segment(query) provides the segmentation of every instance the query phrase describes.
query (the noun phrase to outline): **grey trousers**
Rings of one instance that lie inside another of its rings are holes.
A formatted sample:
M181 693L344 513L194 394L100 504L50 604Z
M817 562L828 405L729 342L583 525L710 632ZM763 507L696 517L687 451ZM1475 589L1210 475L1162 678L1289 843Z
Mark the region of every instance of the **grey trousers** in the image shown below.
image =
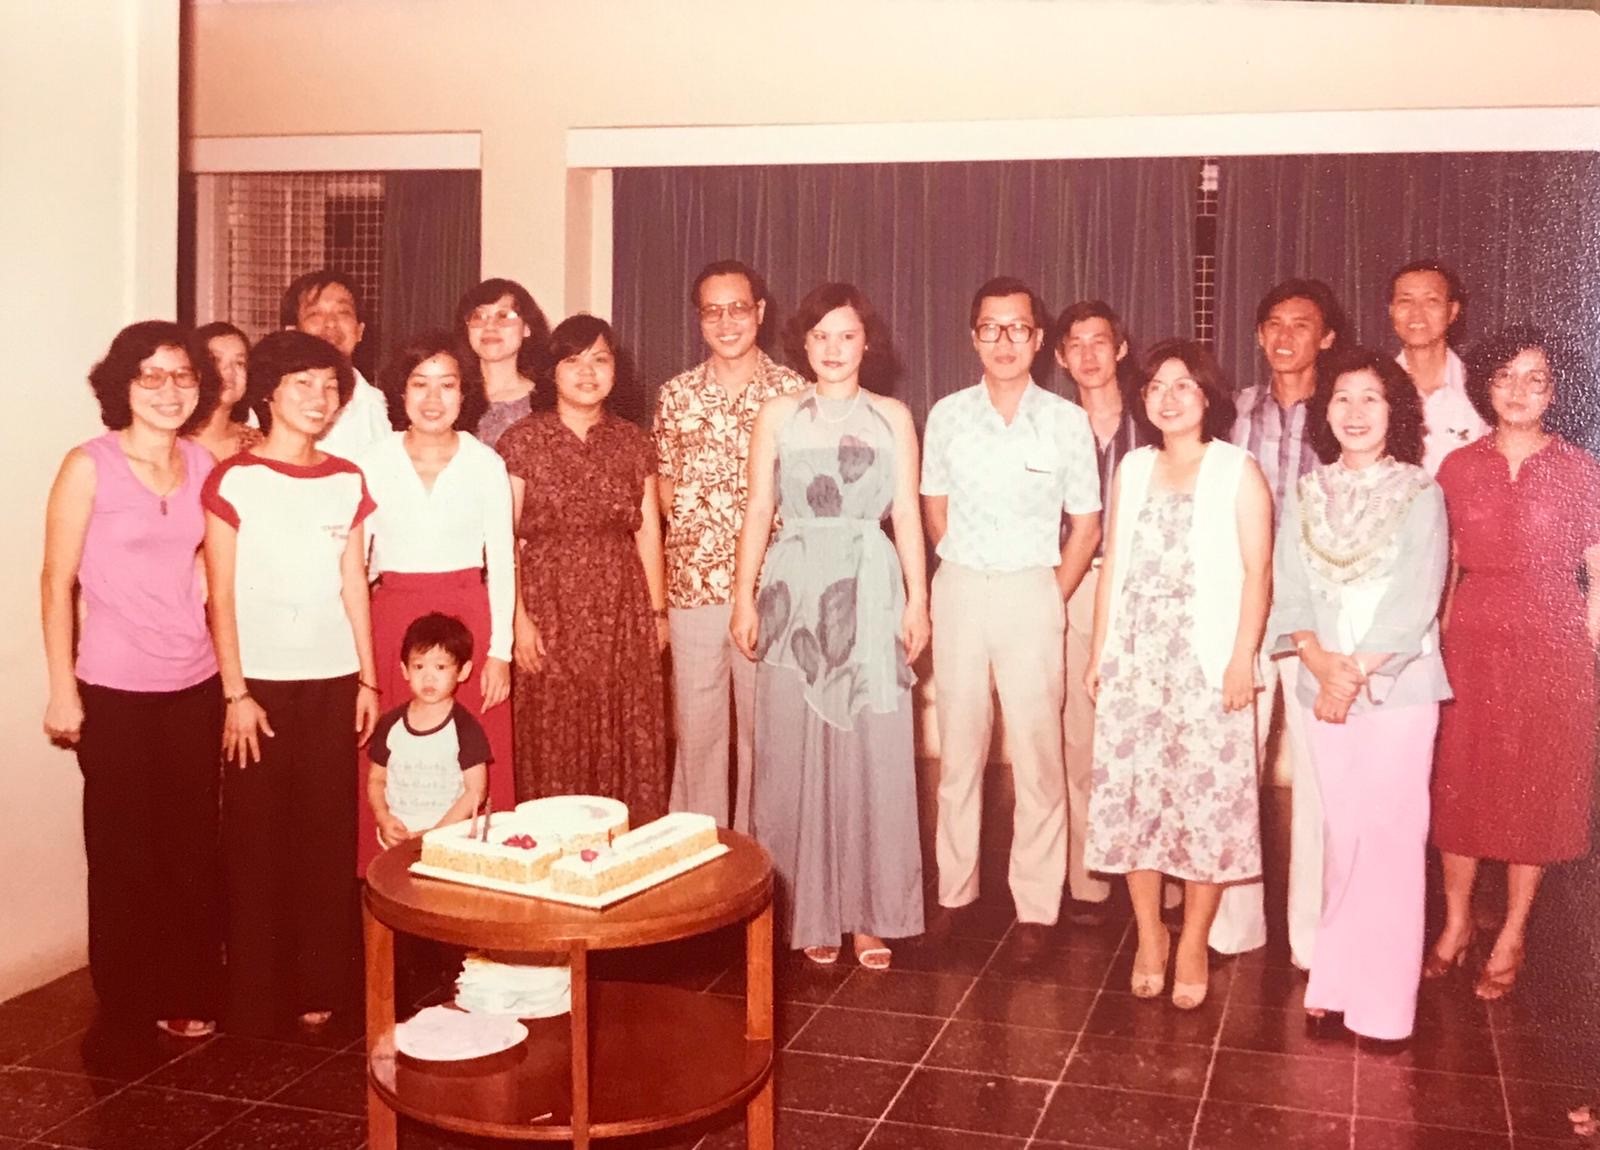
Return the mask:
M749 833L753 753L755 665L734 648L729 632L731 605L712 605L668 611L668 620L672 653L673 701L676 736L676 755L668 809L709 814L722 826L730 826L742 833ZM731 719L737 722L737 783L730 803L729 782Z

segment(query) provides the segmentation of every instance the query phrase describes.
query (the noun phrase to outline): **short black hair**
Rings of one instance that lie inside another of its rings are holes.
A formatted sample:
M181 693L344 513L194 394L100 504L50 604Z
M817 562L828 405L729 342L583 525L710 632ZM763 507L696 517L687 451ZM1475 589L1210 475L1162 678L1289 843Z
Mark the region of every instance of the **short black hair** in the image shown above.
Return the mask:
M378 385L385 395L390 423L397 430L405 430L411 425L405 409L405 395L410 374L424 361L440 355L449 356L456 364L461 383L461 406L455 427L462 429L475 426L487 407L487 400L481 385L470 386L459 342L452 333L441 329L433 329L413 336L401 344L387 359L378 374Z
M323 268L304 273L296 278L286 287L280 300L280 326L286 330L298 327L300 309L303 303L316 299L329 286L336 285L344 287L352 297L358 322L365 323L367 318L361 289L353 276L335 269Z
M509 296L515 309L531 332L518 350L517 372L530 379L537 379L541 359L550 335L550 328L546 315L525 287L512 279L495 277L484 280L464 293L456 305L454 317L455 333L461 344L460 356L464 382L472 382L482 391L481 369L467 339L467 320L477 308L496 304L501 298ZM469 425L464 409L460 426L468 431L476 427L476 416Z
M240 328L228 321L216 320L201 326L194 331L191 338L190 354L196 370L203 375L208 371L216 377L216 388L219 396L221 389L220 377L210 352L209 344L211 340L224 337L236 337L245 345L247 365L251 346L249 338ZM229 417L232 422L242 422L247 418L248 410L246 399L242 397L232 407ZM213 399L202 419L209 418L217 400Z
M1388 297L1392 299L1398 280L1405 275L1421 272L1430 272L1438 275L1444 280L1447 290L1447 299L1465 306L1467 299L1467 294L1457 273L1450 267L1435 259L1427 258L1411 261L1394 271L1389 278L1388 289Z
M851 307L863 323L865 345L859 379L860 384L872 390L883 391L892 383L898 367L888 332L872 303L854 283L828 282L813 288L799 303L784 327L784 353L792 367L808 381L816 382L816 374L810 363L806 345L808 333L830 312L840 307Z
M1273 308L1290 299L1306 299L1317 307L1325 329L1335 335L1330 350L1341 345L1349 337L1349 321L1332 288L1320 279L1308 278L1289 278L1277 284L1266 293L1257 305L1255 326L1257 330L1265 323Z
M191 334L185 327L169 321L147 320L126 326L114 337L105 355L89 372L88 382L100 406L103 426L112 431L123 430L132 424L130 393L143 361L162 348L173 348L184 352L199 379L196 408L178 432L187 435L202 426L216 405L220 380L214 369L208 373L194 359L190 344Z
M1042 329L1050 323L1050 311L1043 298L1025 282L1015 276L1001 275L990 279L980 286L974 294L970 308L969 327L976 329L981 312L983 301L990 298L1002 298L1014 295L1025 295L1029 300L1034 327Z
M1166 361L1175 359L1183 363L1189 374L1200 387L1206 401L1200 432L1202 442L1218 439L1227 440L1232 430L1237 410L1232 394L1232 389L1214 355L1199 341L1171 337L1157 343L1147 351L1141 361L1141 389L1147 386L1154 375ZM1142 401L1134 406L1135 420L1160 439L1160 432L1151 424Z
M1065 308L1057 318L1051 330L1049 346L1058 352L1069 336L1071 327L1079 323L1096 318L1105 320L1110 327L1114 343L1119 347L1128 343L1126 328L1118 314L1106 302L1097 299L1077 301Z
M1306 419L1312 446L1324 463L1330 463L1340 457L1341 447L1326 416L1337 380L1345 375L1366 371L1379 377L1389 410L1384 452L1401 463L1420 464L1424 446L1424 418L1421 398L1409 374L1393 357L1361 346L1351 345L1330 350L1326 358L1325 376L1328 386L1319 387L1308 404Z
M1544 353L1551 376L1550 403L1544 414L1544 426L1550 430L1553 424L1565 434L1576 429L1566 426L1561 417L1572 405L1564 394L1574 377L1573 370L1579 358L1568 340L1553 336L1542 328L1527 324L1516 324L1500 330L1473 345L1465 359L1467 394L1474 407L1490 427L1498 427L1498 415L1493 406L1491 388L1494 375L1525 350L1536 349Z
M546 411L555 409L557 399L555 383L556 370L563 360L582 353L602 339L614 357L614 386L604 405L610 411L614 400L629 398L634 386L633 360L624 351L612 326L605 320L587 313L578 313L563 320L554 328L546 345L536 389L531 398L532 410Z
M415 618L408 626L401 641L400 658L402 664L406 664L413 655L422 654L435 649L442 649L453 658L458 668L471 661L473 654L473 639L470 631L461 619L437 611Z
M326 340L295 330L271 332L262 338L252 351L247 370L246 402L255 414L263 434L270 432L272 421L270 402L285 376L312 369L335 369L341 407L349 401L354 389L354 374L349 359Z
M700 293L704 283L715 276L736 275L744 277L750 287L753 301L758 304L769 299L768 287L764 278L745 262L735 259L722 259L710 262L703 267L692 282L690 294L691 308L698 309L700 305Z

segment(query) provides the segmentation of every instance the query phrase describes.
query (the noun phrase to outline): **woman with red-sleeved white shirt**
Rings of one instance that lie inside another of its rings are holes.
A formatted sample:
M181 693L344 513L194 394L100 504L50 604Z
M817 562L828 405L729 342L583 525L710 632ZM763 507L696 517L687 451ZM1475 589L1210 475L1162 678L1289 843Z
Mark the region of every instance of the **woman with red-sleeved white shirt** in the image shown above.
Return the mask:
M496 452L456 425L473 423L487 404L481 388L466 387L452 334L443 330L423 333L403 344L378 375L392 421L404 428L366 449L357 459L378 508L365 524L373 545L368 574L377 580L371 600L379 688L388 707L408 697L401 652L403 635L416 618L436 611L459 618L472 634L475 668L456 697L482 725L491 749L488 796L496 809L509 810L515 803L509 697L515 591L511 486L504 461ZM358 869L361 873L382 847L369 804L359 802Z
M316 446L354 387L352 368L341 352L317 337L287 330L265 336L250 358L246 397L266 436L258 448L231 457L210 474L203 494L212 627L226 706L224 730L223 839L227 876L227 974L230 1027L237 1030L272 1031L282 1007L293 1009L303 1025L321 1025L348 988L356 815L357 740L369 737L379 715L365 567L365 520L375 508L358 467Z

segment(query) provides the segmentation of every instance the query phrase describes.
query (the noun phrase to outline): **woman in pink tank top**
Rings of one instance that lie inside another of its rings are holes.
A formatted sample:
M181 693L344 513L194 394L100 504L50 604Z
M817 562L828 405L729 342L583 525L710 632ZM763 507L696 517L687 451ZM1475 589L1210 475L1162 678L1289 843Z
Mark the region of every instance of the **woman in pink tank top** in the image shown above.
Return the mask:
M119 1025L156 1025L180 1037L200 1037L214 1031L221 972L217 846L222 707L217 665L207 629L196 555L205 528L199 493L215 461L203 447L182 438L216 403L216 375L197 373L186 349L188 332L177 324L148 320L122 329L89 377L108 432L69 451L54 482L47 509L42 611L50 691L43 729L55 743L75 747L83 776L91 973L104 1020ZM73 649L75 587L82 599L83 617L76 658Z

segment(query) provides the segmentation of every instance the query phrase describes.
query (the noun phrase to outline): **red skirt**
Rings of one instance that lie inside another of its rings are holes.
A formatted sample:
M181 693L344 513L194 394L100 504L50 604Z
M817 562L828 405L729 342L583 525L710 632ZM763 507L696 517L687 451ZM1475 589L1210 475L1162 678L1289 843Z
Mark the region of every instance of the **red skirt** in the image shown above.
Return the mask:
M371 607L374 654L384 713L409 701L410 691L402 674L401 645L406 629L416 618L434 611L455 616L465 623L473 638L473 665L470 677L461 686L455 698L482 724L494 758L488 771L490 797L496 810L509 810L515 805L511 704L509 699L485 713L482 706L481 675L489 645L490 619L487 589L480 569L437 573L384 573L372 592ZM369 762L364 748L360 757L358 819L357 873L363 876L368 863L381 852L374 816L365 791Z

